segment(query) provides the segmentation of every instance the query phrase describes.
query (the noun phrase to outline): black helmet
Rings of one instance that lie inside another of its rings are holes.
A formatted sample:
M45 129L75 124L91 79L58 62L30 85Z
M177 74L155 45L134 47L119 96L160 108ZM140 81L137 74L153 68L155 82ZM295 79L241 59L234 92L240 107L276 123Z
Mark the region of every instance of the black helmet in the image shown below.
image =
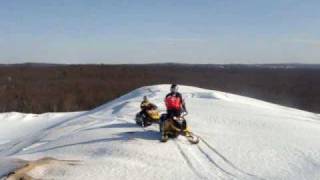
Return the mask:
M170 90L170 91L175 93L178 92L178 85L176 84L172 84Z

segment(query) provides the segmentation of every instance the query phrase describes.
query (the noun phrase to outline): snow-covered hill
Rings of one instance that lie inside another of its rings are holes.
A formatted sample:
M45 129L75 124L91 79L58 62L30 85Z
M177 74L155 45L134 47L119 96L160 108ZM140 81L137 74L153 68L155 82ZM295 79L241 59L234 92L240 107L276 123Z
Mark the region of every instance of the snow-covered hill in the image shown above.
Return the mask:
M0 177L4 175L25 162L17 159L34 160L44 157L51 157L62 160L80 160L76 165L66 165L48 164L40 166L31 170L28 175L35 178L64 179L298 179L320 179L320 119L319 115L243 97L221 92L185 86L180 86L180 91L185 97L189 113L187 119L192 131L201 137L203 141L196 145L189 144L183 137L163 143L159 142L158 126L154 125L144 129L135 125L134 120L135 113L139 111L139 104L145 94L164 111L163 99L169 89L169 85L157 85L138 89L115 100L90 111L69 113L50 113L38 115L34 114L8 113L0 114Z

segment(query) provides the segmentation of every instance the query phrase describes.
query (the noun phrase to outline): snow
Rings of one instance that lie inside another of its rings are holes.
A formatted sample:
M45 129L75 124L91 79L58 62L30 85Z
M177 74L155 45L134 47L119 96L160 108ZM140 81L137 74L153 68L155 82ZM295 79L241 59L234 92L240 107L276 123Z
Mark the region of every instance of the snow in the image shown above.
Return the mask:
M0 161L0 178L15 170L15 169L23 167L26 163L25 161L24 163L24 161L12 158L2 158L1 156Z
M188 123L194 133L201 136L201 142L197 145L192 145L182 137L163 143L159 142L158 124L143 129L135 125L134 120L135 113L139 112L139 106L143 96L147 95L151 101L159 106L161 110L165 110L163 99L169 89L169 85L154 85L140 88L106 104L86 112L34 114L8 113L0 113L0 177L8 172L8 167L14 165L14 159L34 160L44 157L51 157L63 160L80 160L81 164L73 166L67 166L62 169L54 165L37 167L28 174L39 179L44 177L70 179L297 179L320 179L320 118L317 114L277 105L254 99L217 91L187 86L180 86L180 90L186 101L189 114L187 117Z

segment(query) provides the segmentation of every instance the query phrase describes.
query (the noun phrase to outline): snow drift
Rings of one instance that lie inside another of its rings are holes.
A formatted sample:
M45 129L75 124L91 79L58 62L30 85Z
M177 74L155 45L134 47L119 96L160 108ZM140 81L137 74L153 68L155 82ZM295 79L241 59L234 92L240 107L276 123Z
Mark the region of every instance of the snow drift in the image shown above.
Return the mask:
M62 168L54 165L40 166L28 172L28 176L36 178L91 179L252 179L320 179L320 119L319 115L248 98L222 92L185 86L180 86L180 90L185 98L189 114L186 118L192 131L201 137L202 141L197 145L191 145L182 137L163 143L159 142L158 124L143 129L135 125L134 120L135 113L139 111L139 104L145 94L164 111L163 99L169 89L169 85L156 85L138 89L104 105L87 112L34 114L8 113L0 113L0 177L4 177L9 172L19 167L26 161L35 160L45 157L51 157L56 159L81 161L76 165Z

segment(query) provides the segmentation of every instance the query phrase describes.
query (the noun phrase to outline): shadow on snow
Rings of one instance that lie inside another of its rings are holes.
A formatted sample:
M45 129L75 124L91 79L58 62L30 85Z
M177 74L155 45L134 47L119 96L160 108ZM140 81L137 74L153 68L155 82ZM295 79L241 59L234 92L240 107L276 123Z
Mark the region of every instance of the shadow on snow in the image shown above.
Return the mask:
M117 141L122 142L126 142L135 140L140 139L146 140L150 140L154 141L159 139L159 133L158 131L150 130L147 130L143 131L128 131L119 133L112 135L115 137L104 138L94 139L72 143L55 146L44 148L34 149L36 150L29 150L32 152L21 153L24 154L31 154L40 152L44 152L61 148L65 148L78 145L88 145L96 143L102 143L115 142ZM85 129L83 131L106 128L106 129L113 128L137 128L137 125L130 123L116 123L118 124L113 124L97 127Z

